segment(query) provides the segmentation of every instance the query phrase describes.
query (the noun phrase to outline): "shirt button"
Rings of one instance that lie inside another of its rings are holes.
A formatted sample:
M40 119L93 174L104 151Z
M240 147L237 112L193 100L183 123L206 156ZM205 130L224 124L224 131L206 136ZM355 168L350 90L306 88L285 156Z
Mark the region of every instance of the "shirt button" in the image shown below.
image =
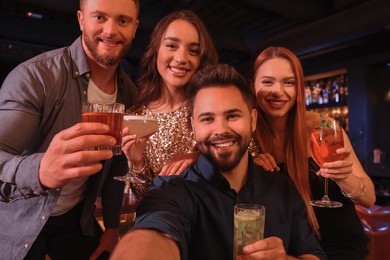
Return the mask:
M24 245L25 248L28 248L29 246L28 242L27 244L26 242Z
M80 72L76 71L74 72L77 77L79 74L79 73Z
M86 95L88 93L85 91L83 91L83 94Z
M46 219L46 216L41 216L41 219L44 220Z
M87 73L86 76L88 78L90 78L90 73Z
M40 195L40 192L36 190L37 191L32 192L36 195Z

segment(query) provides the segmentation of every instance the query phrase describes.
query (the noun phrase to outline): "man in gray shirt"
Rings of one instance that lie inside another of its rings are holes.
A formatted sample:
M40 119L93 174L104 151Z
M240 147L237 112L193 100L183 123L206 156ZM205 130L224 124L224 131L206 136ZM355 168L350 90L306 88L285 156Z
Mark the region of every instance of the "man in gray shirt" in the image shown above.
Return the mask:
M121 60L130 47L138 26L139 0L80 0L80 9L77 14L82 35L70 46L41 54L17 66L6 78L0 90L0 170L0 259L45 259L46 254L55 259L81 259L96 258L104 251L111 251L119 239L118 230L123 191L123 183L114 180L113 175L123 175L127 169L127 162L124 156L113 156L110 150L93 151L85 149L98 146L111 146L115 141L114 137L107 135L109 126L97 123L81 123L81 105L83 101L115 102L123 103L127 108L134 102L135 86L119 65ZM102 195L103 213L105 231L102 236L102 231L93 216L95 201L98 195Z

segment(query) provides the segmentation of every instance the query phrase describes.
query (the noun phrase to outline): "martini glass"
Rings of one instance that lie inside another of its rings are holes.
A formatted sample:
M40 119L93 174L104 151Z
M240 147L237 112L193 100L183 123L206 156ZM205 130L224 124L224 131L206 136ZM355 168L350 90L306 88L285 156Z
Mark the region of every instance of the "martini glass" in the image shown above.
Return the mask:
M132 170L134 162L133 164L136 143L139 139L156 132L158 128L158 124L156 119L151 117L126 114L125 113L123 123L123 127L129 127L130 131L130 134L136 134L137 138L133 144L130 156L130 162L129 169L126 175L120 176L115 176L114 179L120 181L130 182L137 183L145 183L145 181L141 179L134 175Z

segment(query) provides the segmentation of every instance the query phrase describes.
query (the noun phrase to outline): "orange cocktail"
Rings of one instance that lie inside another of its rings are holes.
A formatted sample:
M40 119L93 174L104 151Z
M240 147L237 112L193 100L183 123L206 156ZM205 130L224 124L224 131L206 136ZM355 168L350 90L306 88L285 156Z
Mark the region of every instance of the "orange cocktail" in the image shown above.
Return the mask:
M312 157L317 164L322 167L323 163L336 161L345 159L343 154L337 154L336 150L344 147L344 143L342 135L342 128L338 127L336 129L330 128L319 128L312 130L311 135L311 143L310 148Z

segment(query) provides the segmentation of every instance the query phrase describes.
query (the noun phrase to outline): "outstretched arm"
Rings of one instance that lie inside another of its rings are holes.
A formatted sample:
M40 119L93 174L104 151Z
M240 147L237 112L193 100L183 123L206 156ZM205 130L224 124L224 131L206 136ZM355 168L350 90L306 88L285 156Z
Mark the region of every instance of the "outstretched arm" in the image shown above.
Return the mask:
M139 229L130 232L123 237L120 241L112 254L110 259L114 260L127 259L148 259L153 260L170 259L174 260L176 259L180 259L180 254L178 246L175 241L168 236L162 233L155 231L151 230Z
M90 260L97 259L104 251L108 252L112 252L119 240L119 228L107 228L104 232L102 236L98 247L95 251L90 257Z

